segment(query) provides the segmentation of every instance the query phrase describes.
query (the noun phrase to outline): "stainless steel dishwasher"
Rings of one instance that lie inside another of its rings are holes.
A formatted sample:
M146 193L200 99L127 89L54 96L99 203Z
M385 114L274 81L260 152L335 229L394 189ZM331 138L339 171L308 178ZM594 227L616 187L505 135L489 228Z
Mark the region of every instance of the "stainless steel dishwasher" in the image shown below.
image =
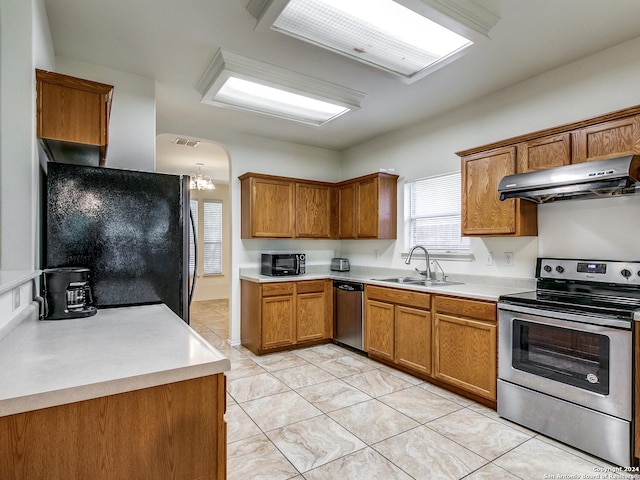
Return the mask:
M363 298L364 284L353 282L334 280L333 284L334 298L334 338L337 342L354 348L362 351L364 350L363 339Z

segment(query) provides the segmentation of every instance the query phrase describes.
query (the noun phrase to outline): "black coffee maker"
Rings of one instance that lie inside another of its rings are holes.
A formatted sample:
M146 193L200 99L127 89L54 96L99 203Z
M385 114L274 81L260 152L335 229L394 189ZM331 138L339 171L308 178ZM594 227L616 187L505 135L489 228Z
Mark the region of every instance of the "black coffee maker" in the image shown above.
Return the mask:
M45 319L50 320L88 317L97 314L97 309L92 305L93 301L91 289L89 282L90 269L82 267L59 267L44 270Z

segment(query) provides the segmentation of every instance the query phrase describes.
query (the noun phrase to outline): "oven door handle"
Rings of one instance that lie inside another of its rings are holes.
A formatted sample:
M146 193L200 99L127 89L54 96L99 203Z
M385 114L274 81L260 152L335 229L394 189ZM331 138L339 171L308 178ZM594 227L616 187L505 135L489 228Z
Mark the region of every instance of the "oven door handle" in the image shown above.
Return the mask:
M510 311L563 320L584 323L594 325L618 328L626 330L631 330L631 322L610 317L602 316L595 316L583 315L554 310L550 310L539 308L534 308L518 305L508 303L500 302L497 309L501 310Z

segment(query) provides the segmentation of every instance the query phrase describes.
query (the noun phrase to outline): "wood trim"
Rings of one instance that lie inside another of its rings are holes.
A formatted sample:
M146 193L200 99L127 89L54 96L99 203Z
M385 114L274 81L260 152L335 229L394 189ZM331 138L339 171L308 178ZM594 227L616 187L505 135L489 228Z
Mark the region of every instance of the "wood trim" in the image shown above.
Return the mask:
M439 313L449 313L457 316L464 317L496 323L497 321L497 302L489 301L471 300L467 299L437 295L434 299L434 310Z
M247 172L237 178L241 181L252 178L257 178L265 180L282 181L307 184L321 186L326 186L330 187L335 185L335 183L329 182L312 180L289 177L280 176L258 173L251 172Z
M594 125L598 123L619 119L630 116L640 114L640 105L608 113L595 117L538 131L532 132L502 140L488 144L456 152L457 156L465 156L481 152L487 150L516 144L545 136L553 135Z

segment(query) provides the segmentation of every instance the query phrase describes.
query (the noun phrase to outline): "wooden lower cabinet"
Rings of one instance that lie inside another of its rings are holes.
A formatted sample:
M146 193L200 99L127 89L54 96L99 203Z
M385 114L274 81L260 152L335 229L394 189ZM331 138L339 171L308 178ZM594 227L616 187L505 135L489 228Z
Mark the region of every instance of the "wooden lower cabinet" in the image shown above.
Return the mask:
M294 281L270 283L258 283L245 280L241 280L241 343L256 355L288 348L292 346L303 345L326 341L331 338L333 321L332 282L328 279L323 280Z
M434 377L447 383L492 401L496 401L497 363L497 330L496 303L440 296L434 298Z
M427 310L398 305L395 310L396 327L395 348L395 362L400 365L425 374L431 374L431 357L432 331L431 312ZM426 344L429 348L423 348Z
M111 480L203 480L226 479L225 377L223 373L189 380L7 416L0 419L0 478L18 480L80 479Z
M365 349L371 357L387 361L411 370L425 374L431 374L431 329L430 294L405 290L371 286L366 286L365 291Z

